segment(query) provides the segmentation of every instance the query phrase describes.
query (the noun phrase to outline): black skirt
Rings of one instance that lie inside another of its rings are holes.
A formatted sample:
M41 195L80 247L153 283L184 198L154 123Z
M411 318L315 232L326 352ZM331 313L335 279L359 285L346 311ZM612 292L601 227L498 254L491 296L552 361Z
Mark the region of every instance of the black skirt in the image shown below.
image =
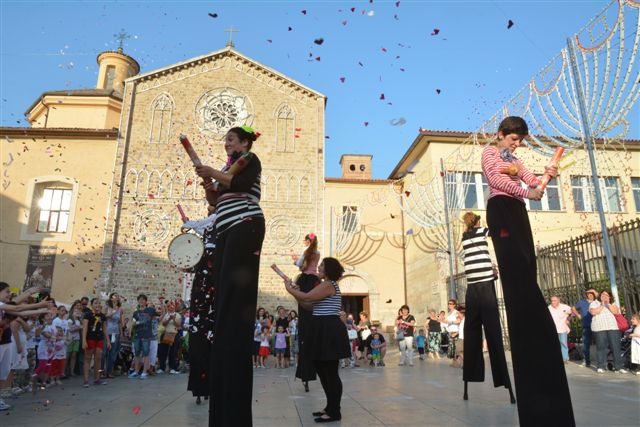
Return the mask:
M316 380L316 374L311 352L307 349L310 345L312 325L312 312L298 305L298 337L299 341L298 346L298 361L295 376L303 381L309 381ZM302 292L310 292L320 280L316 275L308 274L302 274L297 278L296 283Z
M214 316L213 307L215 292L213 281L213 271L214 249L207 248L195 270L195 274L192 286L190 304L190 318L191 324L189 334L189 353L190 369L187 390L192 391L194 396L210 396L210 388L208 376L209 372L211 341L213 333Z
M351 353L346 325L340 319L336 314L335 316L312 316L312 327L310 345L311 358L314 360L337 360L351 357Z

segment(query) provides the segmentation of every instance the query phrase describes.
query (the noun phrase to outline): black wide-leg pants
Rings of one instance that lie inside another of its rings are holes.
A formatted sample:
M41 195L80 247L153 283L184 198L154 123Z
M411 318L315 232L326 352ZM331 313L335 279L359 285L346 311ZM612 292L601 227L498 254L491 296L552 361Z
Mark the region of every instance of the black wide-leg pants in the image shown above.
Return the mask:
M511 347L515 386L520 424L522 426L574 426L575 422L567 379L555 326L537 282L537 272L534 243L526 208L524 203L514 198L506 196L497 196L489 199L487 207L487 220L499 267L503 289Z
M215 256L214 270L216 287L215 294L215 316L211 363L211 393L209 420L209 426L224 427L243 427L252 425L252 396L253 376L252 357L254 345L253 336L257 301L260 255L265 232L264 218L252 218L227 230L218 237Z
M470 284L467 287L465 302L464 348L463 380L469 382L483 382L485 378L485 367L482 342L483 328L486 336L494 387L501 387L510 388L511 384L509 376L503 343L498 307L494 284L494 280Z

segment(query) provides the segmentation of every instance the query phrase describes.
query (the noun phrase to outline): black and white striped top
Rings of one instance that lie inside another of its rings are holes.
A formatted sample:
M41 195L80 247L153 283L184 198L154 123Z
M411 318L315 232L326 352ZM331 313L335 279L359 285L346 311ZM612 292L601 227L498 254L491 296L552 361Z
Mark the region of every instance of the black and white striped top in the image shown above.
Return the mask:
M487 237L489 228L479 227L464 233L462 239L464 263L464 268L468 284L494 280L494 275L493 268L488 246Z
M259 204L261 195L261 164L255 153L245 168L236 175L234 175L228 188L221 191L216 204L216 209L217 216L215 225L217 234L220 235L230 228L244 221L248 218L257 217L264 217L263 212ZM229 169L227 165L221 172L225 172Z
M342 310L341 299L341 293L339 287L333 280L331 283L335 290L335 294L318 301L313 302L313 309L312 316L338 316Z

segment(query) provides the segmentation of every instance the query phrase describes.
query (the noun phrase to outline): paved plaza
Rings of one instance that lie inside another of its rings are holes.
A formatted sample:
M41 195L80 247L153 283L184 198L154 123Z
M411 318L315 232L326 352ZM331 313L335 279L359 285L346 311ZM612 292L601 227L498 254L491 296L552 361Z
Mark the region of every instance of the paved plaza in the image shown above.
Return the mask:
M510 405L506 389L494 389L488 382L469 385L470 401L462 401L461 370L449 366L449 361L416 361L414 368L397 366L398 356L397 351L389 353L386 367L342 369L341 376L344 386L342 405L342 422L331 424L338 426L517 426L516 405ZM0 426L110 426L206 426L208 417L208 401L197 407L191 393L186 391L187 375L173 375L163 374L145 381L123 377L110 381L108 385L82 388L80 379L67 380L64 386L48 389L33 396L29 394L6 400L15 408L0 415ZM567 367L577 426L638 426L640 418L640 376L624 375L611 373L599 374L571 363ZM305 393L302 384L292 376L295 369L273 369L255 370L253 414L255 426L315 426L311 412L324 408L324 395L318 382L310 382L310 393Z

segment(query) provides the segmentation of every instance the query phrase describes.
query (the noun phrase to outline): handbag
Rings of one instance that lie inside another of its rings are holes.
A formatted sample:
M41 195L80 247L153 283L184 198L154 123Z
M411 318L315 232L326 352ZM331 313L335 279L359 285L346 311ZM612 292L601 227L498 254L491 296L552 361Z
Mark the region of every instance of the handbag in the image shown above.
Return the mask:
M629 327L629 324L626 318L621 314L614 314L617 324L619 330L624 333Z
M169 345L173 345L174 342L176 337L177 333L173 332L174 333L169 333L165 332L162 336L161 343L164 344Z
M371 334L371 331L367 328L362 330L361 333L362 340L366 340Z
M405 334L403 329L402 328L398 328L396 332L396 339L397 341L401 341L405 339Z

